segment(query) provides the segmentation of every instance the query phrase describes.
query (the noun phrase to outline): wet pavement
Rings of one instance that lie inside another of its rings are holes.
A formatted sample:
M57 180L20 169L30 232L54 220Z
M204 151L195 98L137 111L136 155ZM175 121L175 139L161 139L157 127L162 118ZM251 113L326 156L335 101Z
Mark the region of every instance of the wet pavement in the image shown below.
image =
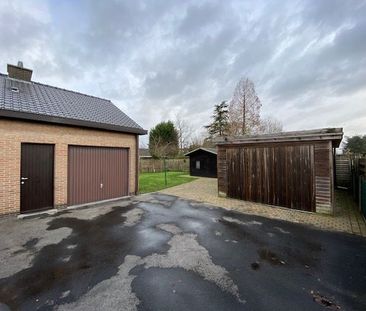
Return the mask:
M0 219L0 310L224 310L366 310L366 239L348 234L327 232L297 224L255 216L246 215L162 194L149 194L122 201L76 210L67 210L56 215L20 220L6 218Z

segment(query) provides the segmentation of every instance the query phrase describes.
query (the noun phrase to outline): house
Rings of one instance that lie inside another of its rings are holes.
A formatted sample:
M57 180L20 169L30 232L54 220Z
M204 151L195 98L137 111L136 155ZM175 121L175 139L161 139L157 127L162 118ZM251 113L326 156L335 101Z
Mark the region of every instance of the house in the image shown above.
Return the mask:
M194 176L209 177L217 177L217 153L215 148L206 148L200 147L185 154L185 156L189 157L190 161L190 175Z
M32 70L24 68L20 61L17 66L7 65L8 75L0 74L0 214L24 213L38 210L56 208L118 198L138 193L138 154L139 136L147 132L108 100L87 95L31 81Z
M334 187L334 160L335 148L339 146L343 136L343 128L326 128L327 129L290 132L234 138L228 137L218 142L218 187L219 195L234 198L307 211L333 214L335 210Z

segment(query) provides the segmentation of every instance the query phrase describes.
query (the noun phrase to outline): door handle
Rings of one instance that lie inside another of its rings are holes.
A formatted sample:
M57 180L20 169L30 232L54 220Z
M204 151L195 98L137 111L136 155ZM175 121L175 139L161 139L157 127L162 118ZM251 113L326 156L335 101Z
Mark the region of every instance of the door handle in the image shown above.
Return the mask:
M21 177L21 180L28 180L28 178L26 177Z

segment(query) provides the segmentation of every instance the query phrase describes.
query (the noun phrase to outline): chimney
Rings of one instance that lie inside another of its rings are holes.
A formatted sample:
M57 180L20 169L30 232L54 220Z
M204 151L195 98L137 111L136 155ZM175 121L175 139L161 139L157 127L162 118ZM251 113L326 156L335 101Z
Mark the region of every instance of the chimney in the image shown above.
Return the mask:
M17 65L18 66L15 65L7 64L8 77L12 78L16 79L30 82L31 80L32 74L32 70L28 69L23 67L23 64L20 60Z

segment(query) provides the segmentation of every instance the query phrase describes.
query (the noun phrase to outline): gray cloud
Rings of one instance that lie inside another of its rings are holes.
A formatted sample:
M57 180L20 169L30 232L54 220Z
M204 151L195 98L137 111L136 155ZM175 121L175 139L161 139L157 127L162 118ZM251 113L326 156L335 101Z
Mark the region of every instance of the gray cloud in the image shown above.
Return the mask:
M283 1L195 1L141 0L133 1L27 2L18 0L0 3L0 57L4 62L1 67L5 73L6 62L16 62L19 58L28 66L34 69L34 78L39 81L111 99L145 128L149 128L159 121L181 114L200 132L209 121L214 104L230 97L240 76L247 75L254 81L263 104L263 114L275 116L284 122L285 128L290 130L326 126L344 126L348 135L366 131L366 112L363 107L366 99L366 1L341 0Z
M225 16L223 15L222 6L217 2L209 2L199 5L195 5L187 7L186 13L183 19L180 24L177 28L177 32L180 36L185 37L187 36L190 39L199 39L198 34L202 35L208 34L212 32L212 28L218 25L222 20Z

